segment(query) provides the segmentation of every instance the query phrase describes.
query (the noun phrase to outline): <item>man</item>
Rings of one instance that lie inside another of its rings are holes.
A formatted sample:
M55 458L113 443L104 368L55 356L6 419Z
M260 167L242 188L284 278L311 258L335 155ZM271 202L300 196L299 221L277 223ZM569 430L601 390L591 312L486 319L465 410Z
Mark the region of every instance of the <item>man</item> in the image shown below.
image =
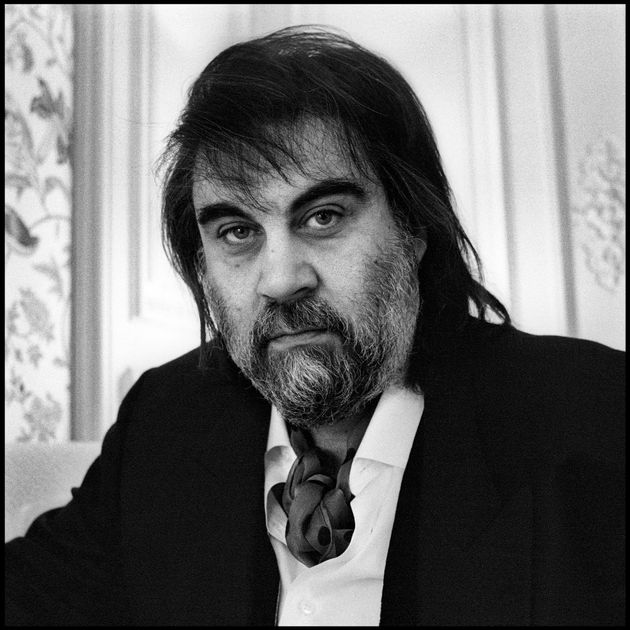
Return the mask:
M449 189L425 112L407 83L388 63L345 38L316 29L294 28L231 47L214 59L197 79L165 156L164 235L173 263L194 294L201 318L201 349L145 373L129 392L94 464L68 506L40 516L24 536L7 544L7 623L37 625L616 625L624 620L623 433L623 354L592 342L529 335L515 330L503 305L474 278L468 260L479 262L452 209ZM491 312L500 324L486 322Z

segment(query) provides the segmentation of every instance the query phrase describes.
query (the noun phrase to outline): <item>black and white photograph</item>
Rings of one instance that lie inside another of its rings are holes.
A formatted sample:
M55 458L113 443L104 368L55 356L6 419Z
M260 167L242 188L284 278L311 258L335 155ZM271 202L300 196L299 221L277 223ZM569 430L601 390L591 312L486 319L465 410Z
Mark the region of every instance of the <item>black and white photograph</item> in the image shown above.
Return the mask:
M5 4L5 626L625 626L626 4L319 4Z

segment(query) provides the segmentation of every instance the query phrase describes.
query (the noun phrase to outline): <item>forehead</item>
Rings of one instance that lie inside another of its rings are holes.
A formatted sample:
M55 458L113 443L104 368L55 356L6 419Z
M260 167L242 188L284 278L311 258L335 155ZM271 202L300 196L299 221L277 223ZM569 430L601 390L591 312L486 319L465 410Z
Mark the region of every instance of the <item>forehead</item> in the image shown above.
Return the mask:
M193 202L195 207L217 200L228 200L251 206L257 206L262 210L274 206L280 191L284 194L301 191L321 181L339 179L358 182L369 191L377 187L377 181L363 158L354 157L349 147L331 127L319 122L309 122L301 125L297 130L287 131L281 128L269 132L283 135L286 151L275 157L273 162L252 150L246 157L246 167L242 158L238 163L234 172L239 174L231 178L229 168L216 168L214 159L212 164L202 156L198 156L193 183ZM230 155L229 162L234 161Z

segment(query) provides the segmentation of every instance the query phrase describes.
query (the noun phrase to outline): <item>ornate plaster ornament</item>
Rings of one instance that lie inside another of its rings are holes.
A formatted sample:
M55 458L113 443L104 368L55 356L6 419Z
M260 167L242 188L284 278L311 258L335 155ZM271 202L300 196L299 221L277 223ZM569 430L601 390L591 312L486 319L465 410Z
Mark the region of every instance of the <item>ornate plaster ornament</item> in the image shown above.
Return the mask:
M598 138L587 146L579 165L579 172L572 211L579 249L583 252L585 263L598 285L611 292L615 292L625 274L625 152L622 143L612 135L605 135Z

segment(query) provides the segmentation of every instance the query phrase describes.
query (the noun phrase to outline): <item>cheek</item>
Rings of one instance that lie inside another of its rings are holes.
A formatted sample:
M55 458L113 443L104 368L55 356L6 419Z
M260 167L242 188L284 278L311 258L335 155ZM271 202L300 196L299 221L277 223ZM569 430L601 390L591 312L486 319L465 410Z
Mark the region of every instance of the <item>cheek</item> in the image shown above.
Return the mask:
M361 260L338 262L330 266L321 286L321 297L329 301L330 305L346 316L355 319L360 316L367 306L366 301L369 290L369 266L372 262L371 258L362 257Z
M252 324L255 311L255 306L252 302L251 292L246 289L245 284L237 276L239 275L228 269L218 273L207 273L206 285L209 299L211 304L218 304L221 311L221 318L227 321L231 328L239 332L248 331Z
M379 261L382 256L381 247L368 235L363 238L354 240L346 246L342 252L338 252L336 256L329 259L326 271L327 285L337 293L345 294L349 297L362 294L366 291L369 277L372 270L379 265Z

